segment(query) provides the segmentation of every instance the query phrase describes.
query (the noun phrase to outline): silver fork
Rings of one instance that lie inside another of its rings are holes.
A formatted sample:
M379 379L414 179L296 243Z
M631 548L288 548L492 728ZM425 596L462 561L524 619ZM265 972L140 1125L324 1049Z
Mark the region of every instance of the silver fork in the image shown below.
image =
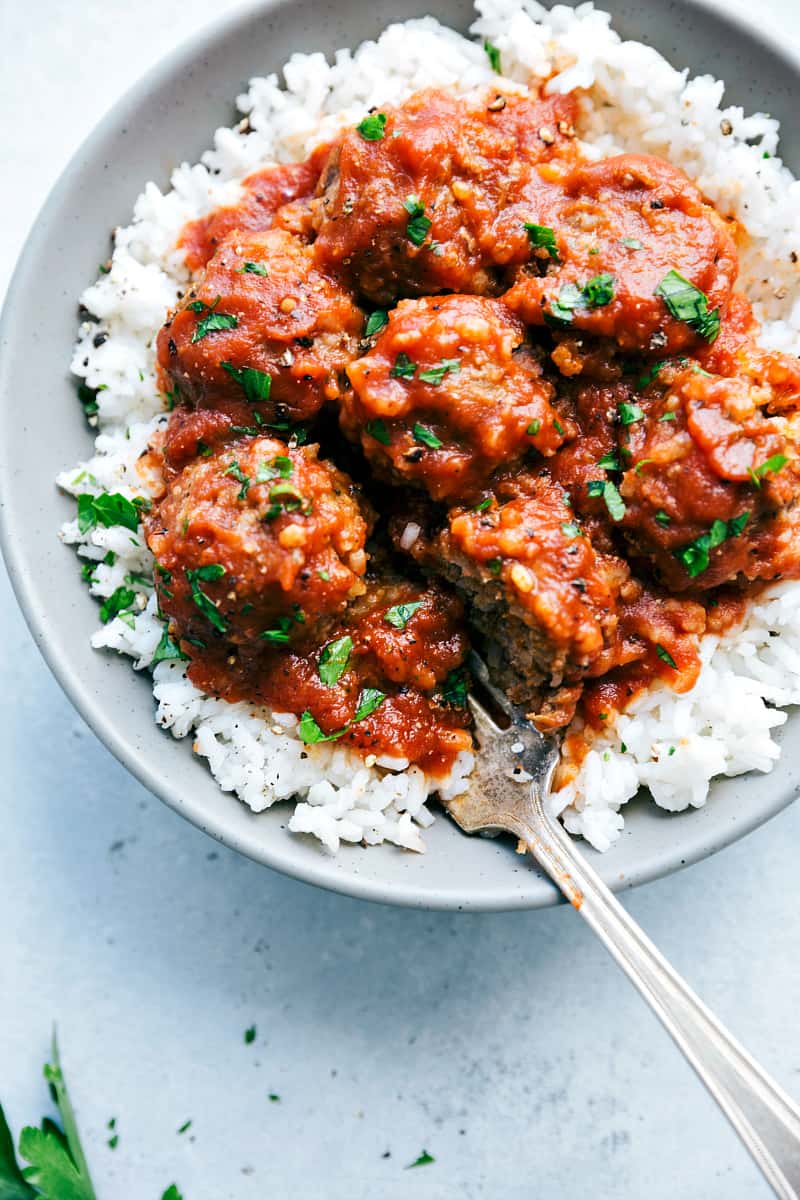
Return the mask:
M784 1200L800 1199L800 1108L732 1037L659 952L595 872L546 805L559 750L555 740L543 737L505 697L491 686L485 664L473 654L471 665L474 674L511 723L502 730L472 693L469 698L480 748L469 791L447 802L448 811L466 833L507 831L520 838L571 904L584 917L663 1024L726 1115L777 1195Z

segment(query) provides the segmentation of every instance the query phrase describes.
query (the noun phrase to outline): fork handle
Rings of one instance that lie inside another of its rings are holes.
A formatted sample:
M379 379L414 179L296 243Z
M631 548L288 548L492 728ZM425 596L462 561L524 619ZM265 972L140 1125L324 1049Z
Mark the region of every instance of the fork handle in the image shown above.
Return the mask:
M656 948L591 867L562 826L547 811L540 790L534 785L531 790L531 808L523 815L518 809L509 820L512 829L528 846L546 872L585 919L650 1006L724 1112L776 1194L784 1200L800 1200L800 1108L725 1029Z

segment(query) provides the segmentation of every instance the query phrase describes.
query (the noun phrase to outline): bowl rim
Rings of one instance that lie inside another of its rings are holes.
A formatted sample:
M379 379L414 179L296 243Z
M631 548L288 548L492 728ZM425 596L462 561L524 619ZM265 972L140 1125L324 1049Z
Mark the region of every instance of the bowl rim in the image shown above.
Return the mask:
M418 883L383 883L351 873L336 873L326 855L299 865L287 863L284 854L227 828L225 817L208 813L159 776L144 756L137 754L66 660L59 640L50 638L45 616L39 607L23 541L15 536L4 499L13 472L6 457L4 440L0 437L0 546L14 593L39 650L58 683L85 722L125 768L159 799L218 841L263 864L312 885L360 899L426 909L499 911L540 907L563 899L553 888L550 899L534 900L524 892L514 891L511 870L508 885L482 890L475 903L468 896L424 890ZM0 348L4 344L14 321L18 295L24 293L48 235L48 216L57 213L77 171L90 159L112 131L119 130L153 90L167 83L220 40L266 18L282 6L282 0L253 0L194 32L158 60L113 103L71 155L37 213L14 268L0 315ZM771 798L707 840L700 837L681 847L681 855L654 856L622 877L606 880L614 890L636 886L677 871L727 846L771 819L795 799L796 792L775 790ZM727 8L726 0L671 0L688 14L696 10L716 18L785 64L800 82L800 46L759 25L745 11ZM10 373L0 353L0 399L10 392ZM152 730L162 736L154 721Z

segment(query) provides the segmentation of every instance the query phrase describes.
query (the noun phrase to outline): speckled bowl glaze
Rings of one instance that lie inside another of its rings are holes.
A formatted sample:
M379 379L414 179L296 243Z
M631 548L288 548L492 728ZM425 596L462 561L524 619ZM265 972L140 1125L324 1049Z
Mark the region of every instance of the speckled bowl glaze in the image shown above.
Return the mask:
M90 436L81 418L67 369L76 326L76 299L106 254L109 229L128 221L134 199L148 178L165 185L177 160L197 160L215 127L234 121L233 99L250 77L277 68L295 49L332 51L376 35L389 22L431 12L454 27L466 29L472 13L465 0L330 0L269 0L223 19L161 62L111 110L76 154L45 204L21 256L3 313L0 340L0 533L12 581L36 642L65 691L93 730L146 787L207 833L264 864L311 883L363 898L418 907L475 910L535 908L557 902L556 889L506 840L469 839L443 817L426 834L427 854L415 856L392 847L346 847L333 859L315 843L286 833L286 805L257 816L217 787L203 763L192 756L190 738L179 744L155 727L149 679L133 674L128 660L91 650L88 640L97 620L96 606L81 583L72 550L61 545L55 534L74 507L52 484L58 469L89 454ZM650 43L675 63L725 78L728 101L782 118L784 157L797 171L800 167L800 135L793 102L800 91L800 62L785 46L726 11L724 4L682 0L604 0L621 35ZM613 850L602 856L588 852L604 879L617 890L661 876L725 847L777 813L793 799L800 781L800 755L791 745L797 717L783 729L784 755L772 774L717 782L706 808L670 816L642 798L627 806L625 832Z

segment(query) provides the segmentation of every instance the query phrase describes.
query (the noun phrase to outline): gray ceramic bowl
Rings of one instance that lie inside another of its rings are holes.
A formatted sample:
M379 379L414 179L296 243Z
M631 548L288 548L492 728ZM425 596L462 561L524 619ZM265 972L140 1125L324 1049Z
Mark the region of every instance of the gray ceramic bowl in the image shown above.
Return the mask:
M132 673L128 660L91 651L88 640L97 620L96 607L81 584L73 552L56 540L57 527L75 510L51 482L58 470L88 454L90 442L67 370L76 322L76 299L107 252L109 230L128 220L134 198L148 178L164 185L178 160L197 160L215 127L234 120L232 99L249 77L276 68L296 49L332 51L376 35L390 21L432 12L450 25L466 29L472 14L465 0L334 0L273 0L225 19L164 60L114 107L74 157L45 205L21 257L4 310L0 338L0 475L3 548L12 580L35 639L58 680L93 730L144 785L201 828L251 857L303 880L361 897L420 907L484 910L541 907L558 899L552 886L504 840L468 839L443 818L426 834L428 852L420 857L391 848L346 848L333 860L314 843L285 832L286 806L256 817L217 787L186 741L178 744L155 727L149 681ZM687 0L607 0L620 33L653 45L675 63L726 78L729 100L782 118L785 158L800 169L800 128L795 120L800 64L781 46L726 12L724 5ZM622 840L605 857L589 853L607 882L617 889L661 876L729 844L778 812L792 800L800 781L800 753L791 753L792 720L784 739L788 750L773 773L717 783L707 807L671 817L642 800L628 806Z

